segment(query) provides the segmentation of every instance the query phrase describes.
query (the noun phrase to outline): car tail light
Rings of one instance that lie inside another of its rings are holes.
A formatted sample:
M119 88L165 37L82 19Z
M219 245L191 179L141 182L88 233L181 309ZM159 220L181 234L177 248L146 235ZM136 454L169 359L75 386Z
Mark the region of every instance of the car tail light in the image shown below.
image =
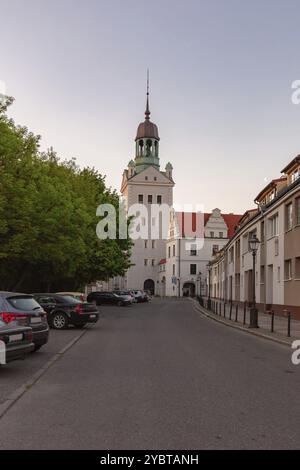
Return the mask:
M0 316L5 323L7 323L7 324L12 322L15 321L15 315L11 313L7 312L2 312L1 311Z
M81 304L77 304L75 308L76 313L81 314L83 313L83 308Z

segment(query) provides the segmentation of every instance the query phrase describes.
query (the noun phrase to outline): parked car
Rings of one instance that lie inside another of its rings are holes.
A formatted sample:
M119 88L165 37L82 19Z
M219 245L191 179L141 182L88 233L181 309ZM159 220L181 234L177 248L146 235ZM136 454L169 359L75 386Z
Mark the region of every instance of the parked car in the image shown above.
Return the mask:
M133 290L135 298L138 303L147 302L149 300L148 296L144 291L140 290Z
M130 299L131 303L137 302L136 301L134 295L132 291L124 290L116 290L112 292L120 296L127 297Z
M50 327L56 329L66 329L70 324L78 328L82 328L88 323L96 323L99 318L99 312L94 304L78 300L71 296L67 295L52 294L46 293L38 293L34 295L34 297L47 313L47 316Z
M130 305L132 302L130 296L126 295L119 295L113 292L104 292L94 291L96 292L91 292L87 297L88 302L92 302L96 305L111 304L113 304L121 306Z
M16 321L19 326L27 327L31 327L33 335L34 351L39 350L42 346L48 342L49 333L49 329L46 312L44 310L36 301L32 295L10 292L0 292L0 318L10 318ZM12 317L7 317L8 314Z
M82 302L86 301L86 297L84 293L78 292L58 292L55 294L62 295L67 295L73 297L78 300L82 301Z
M3 317L0 318L0 339L5 345L5 358L6 363L19 359L24 359L28 354L34 350L33 336L32 329L28 327L20 327L14 319L13 315L6 313L2 313Z
M152 292L148 290L144 290L143 292L145 296L146 302L151 302L152 298Z

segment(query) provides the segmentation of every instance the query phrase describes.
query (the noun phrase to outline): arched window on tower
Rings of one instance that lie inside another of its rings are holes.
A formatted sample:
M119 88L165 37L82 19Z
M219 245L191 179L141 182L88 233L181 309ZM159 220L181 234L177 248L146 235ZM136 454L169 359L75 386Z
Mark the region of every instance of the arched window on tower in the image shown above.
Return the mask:
M152 152L152 142L149 138L146 143L146 156L151 156Z
M158 157L158 143L156 140L154 144L155 152L155 157Z
M139 151L138 156L142 156L143 154L143 148L144 144L143 140L140 140L139 143Z

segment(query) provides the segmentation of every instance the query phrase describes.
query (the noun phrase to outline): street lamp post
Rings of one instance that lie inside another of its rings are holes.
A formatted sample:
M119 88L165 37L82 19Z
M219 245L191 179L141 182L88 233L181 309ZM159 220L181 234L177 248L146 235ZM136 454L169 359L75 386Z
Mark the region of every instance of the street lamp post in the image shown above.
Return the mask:
M252 305L250 311L250 322L249 327L252 328L258 328L258 311L256 305L256 256L260 242L256 235L257 234L253 234L249 240L249 249L252 253L253 259L252 284Z
M210 261L207 266L209 276L208 289L208 308L210 311L211 307L211 271L212 267Z
M202 273L200 270L197 277L197 286L199 285L199 290L198 287L197 288L197 296L198 294L200 298L201 296L201 279Z

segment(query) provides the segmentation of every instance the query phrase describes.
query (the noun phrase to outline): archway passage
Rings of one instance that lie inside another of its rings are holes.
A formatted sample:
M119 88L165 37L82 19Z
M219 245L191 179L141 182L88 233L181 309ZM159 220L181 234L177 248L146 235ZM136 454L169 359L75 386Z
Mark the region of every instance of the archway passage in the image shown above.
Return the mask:
M155 293L155 284L153 280L151 279L147 279L144 283L144 290L146 291L150 291L153 296Z
M190 297L194 297L195 295L195 284L192 282L187 282L183 284L183 296Z

